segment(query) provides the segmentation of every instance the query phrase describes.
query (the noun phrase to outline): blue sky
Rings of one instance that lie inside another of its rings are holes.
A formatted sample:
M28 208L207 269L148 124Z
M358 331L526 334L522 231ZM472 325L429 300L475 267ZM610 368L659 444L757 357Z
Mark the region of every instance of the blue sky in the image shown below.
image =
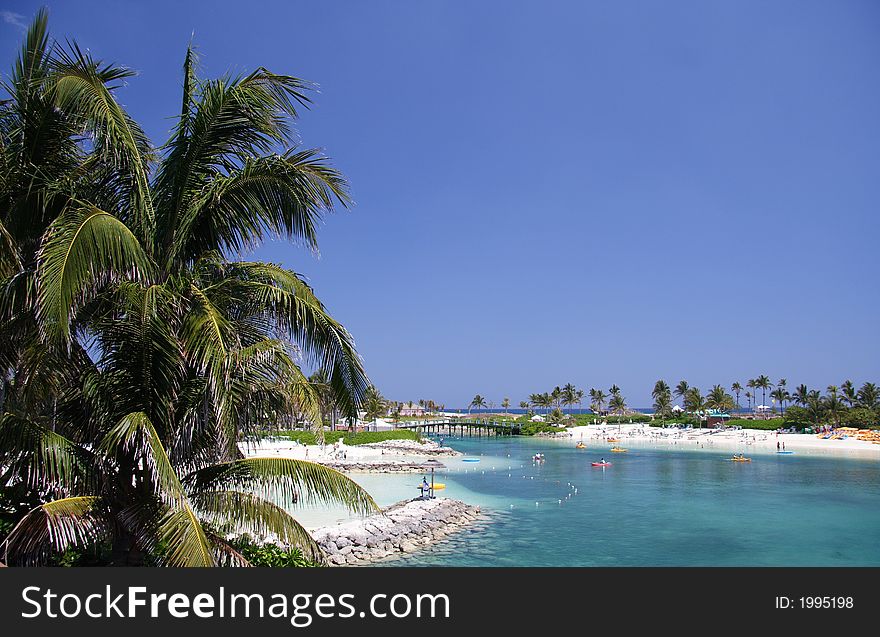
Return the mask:
M72 37L96 55L140 71L119 97L157 143L164 141L178 109L183 53L191 36L201 55L203 76L249 71L260 65L319 83L316 105L298 124L304 146L321 146L350 180L357 206L328 220L320 236L320 259L283 243L267 245L256 254L305 273L329 308L352 332L372 378L385 395L398 400L428 398L463 407L477 392L498 403L569 382L583 388L619 385L631 406L649 405L655 379L707 387L763 375L822 388L829 383L879 381L877 218L880 195L880 3L865 1L521 2L81 2L0 2L0 49L8 72L26 24L40 5L48 5L54 37Z

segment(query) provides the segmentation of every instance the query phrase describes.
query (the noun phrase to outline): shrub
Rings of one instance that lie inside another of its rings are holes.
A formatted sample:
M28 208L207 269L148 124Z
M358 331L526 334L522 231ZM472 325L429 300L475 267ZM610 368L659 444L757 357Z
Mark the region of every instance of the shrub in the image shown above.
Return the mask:
M305 558L300 550L296 548L284 548L272 543L258 544L247 536L243 536L232 542L233 547L240 553L255 567L272 567L279 568L302 567L315 567L320 565Z

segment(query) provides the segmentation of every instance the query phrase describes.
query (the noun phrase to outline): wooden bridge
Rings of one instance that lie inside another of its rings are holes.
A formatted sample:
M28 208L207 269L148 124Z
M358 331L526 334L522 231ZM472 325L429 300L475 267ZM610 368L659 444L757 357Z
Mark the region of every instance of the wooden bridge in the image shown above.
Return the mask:
M521 427L519 423L511 422L498 422L486 420L449 418L451 419L433 419L397 424L396 429L407 429L437 434L468 436L517 435L521 434Z

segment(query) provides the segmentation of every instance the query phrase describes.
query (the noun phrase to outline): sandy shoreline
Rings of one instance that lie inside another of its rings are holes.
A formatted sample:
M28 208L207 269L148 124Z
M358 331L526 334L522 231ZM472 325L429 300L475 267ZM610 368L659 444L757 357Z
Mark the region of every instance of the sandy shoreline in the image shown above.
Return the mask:
M621 446L634 445L642 447L720 450L747 453L758 453L775 454L779 443L779 450L814 455L823 455L880 460L880 445L852 438L832 440L820 438L812 434L796 434L747 429L722 431L711 429L684 429L651 427L641 424L608 425L592 425L569 428L567 436L560 436L553 439L565 442L584 442L589 448L591 444L606 446L609 438L617 438Z

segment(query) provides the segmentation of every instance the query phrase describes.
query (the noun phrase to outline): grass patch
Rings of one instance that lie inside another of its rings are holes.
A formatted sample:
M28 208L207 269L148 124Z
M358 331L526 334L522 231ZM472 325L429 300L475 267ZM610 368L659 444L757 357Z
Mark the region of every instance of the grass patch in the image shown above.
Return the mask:
M332 444L343 439L344 444L353 446L392 440L406 440L421 441L421 435L414 431L402 429L396 430L373 432L324 432L324 443ZM296 430L272 432L271 437L294 441L308 445L315 445L319 443L316 434L310 431Z

